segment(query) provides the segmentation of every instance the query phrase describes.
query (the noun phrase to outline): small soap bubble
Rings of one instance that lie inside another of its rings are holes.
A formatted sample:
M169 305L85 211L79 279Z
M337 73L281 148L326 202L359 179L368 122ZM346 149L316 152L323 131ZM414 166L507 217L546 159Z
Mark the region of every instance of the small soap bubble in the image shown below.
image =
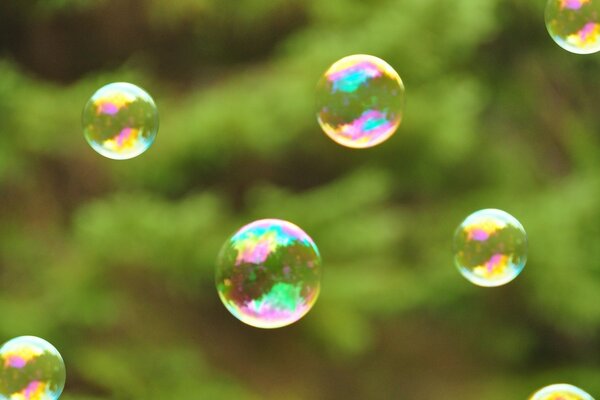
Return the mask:
M455 264L465 278L476 285L487 287L493 287L503 285L515 279L522 272L527 260L527 238L525 230L518 220L506 212L495 209L484 209L469 215L458 227L454 236L453 244Z
M158 129L158 111L153 99L149 94L139 87L129 83L118 82L105 85L94 93L85 106L83 113L82 120L85 138L92 148L100 154L110 159L121 160L133 158L145 152L154 142Z
M594 400L591 395L576 387L568 384L554 384L543 388L539 390L532 395L529 400Z
M561 47L570 52L578 54L588 54L600 51L600 0L548 0L546 7L545 16L546 26L549 33L553 40Z
M64 361L56 348L46 341L40 338L32 336L22 336L10 340L0 347L0 399L13 400L55 400L59 398L64 388L66 376Z
M376 57L368 55L352 55L343 58L333 64L324 74L317 85L317 116L319 124L325 133L336 142L344 146L352 148L366 148L378 145L391 137L400 125L403 116L404 100L404 85L398 73L386 62Z
M299 227L289 222L275 219L266 219L253 222L243 227L227 239L218 256L216 272L216 285L219 296L225 306L236 318L249 325L260 328L278 328L294 323L307 314L316 301L320 290L321 268L321 257L313 240Z

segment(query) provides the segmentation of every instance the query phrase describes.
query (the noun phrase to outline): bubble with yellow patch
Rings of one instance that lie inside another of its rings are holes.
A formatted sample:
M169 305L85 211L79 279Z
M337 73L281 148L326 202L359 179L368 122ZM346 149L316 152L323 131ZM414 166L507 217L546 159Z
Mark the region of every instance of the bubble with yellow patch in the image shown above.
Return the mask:
M82 118L85 139L95 151L108 158L118 160L131 159L145 152L153 143L156 137L158 129L158 112L154 101L148 93L139 87L129 83L120 82L107 84L94 93L85 106Z
M342 58L329 67L317 84L317 119L324 132L337 143L350 148L367 148L375 146L389 139L397 130L401 122L403 114L405 92L404 85L399 75L386 61L373 56L360 54Z
M545 16L546 26L549 33L553 40L561 47L570 52L578 54L590 54L600 51L600 0L548 0L546 7Z
M10 340L0 347L0 399L7 400L55 400L59 398L64 388L66 377L65 365L61 356L55 347L43 339L32 336L22 336Z
M315 303L320 292L321 268L321 256L313 240L299 227L289 222L276 219L265 219L253 222L243 227L226 240L218 256L216 272L216 286L220 299L231 314L246 324L260 328L278 328L294 323L308 313Z
M455 265L465 278L476 285L487 287L501 286L513 280L522 272L527 260L527 238L525 230L518 220L504 211L495 209L484 209L469 215L458 227L455 233L453 243Z
M572 385L566 384L554 384L543 388L534 393L528 400L594 400L591 395L590 395L581 389Z

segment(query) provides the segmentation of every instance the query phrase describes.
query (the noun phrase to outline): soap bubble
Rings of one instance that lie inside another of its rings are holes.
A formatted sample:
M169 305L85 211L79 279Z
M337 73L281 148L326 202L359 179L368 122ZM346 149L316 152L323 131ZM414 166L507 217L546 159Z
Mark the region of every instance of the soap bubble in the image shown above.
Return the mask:
M578 388L574 386L567 384L555 384L543 388L539 390L531 396L529 400L594 400L589 394Z
M64 388L66 376L64 361L56 348L46 341L40 338L32 336L21 336L8 341L0 347L0 399L11 400L55 400L59 398Z
M545 18L547 30L554 41L561 47L570 52L578 54L588 54L600 51L600 0L548 0L546 7Z
M455 233L453 243L455 263L462 275L471 282L479 286L492 287L503 285L515 279L521 272L526 264L527 256L527 239L525 230L518 220L506 212L495 209L484 209L471 214L460 224Z
M119 82L106 85L94 93L85 106L82 118L85 139L95 151L108 158L119 160L129 159L137 156L146 151L154 142L158 129L158 113L157 108L151 96L142 89L132 84Z
M260 328L278 328L294 323L308 313L316 301L320 291L321 259L318 249L312 239L301 229L290 222L274 219L266 219L253 222L241 228L226 241L221 250L217 261L216 278L217 291L224 305L236 318L249 325Z
M368 148L379 144L390 138L398 128L402 119L404 103L404 85L398 73L386 62L376 57L368 55L353 55L341 59L333 64L324 74L317 85L317 115L319 124L325 133L336 142L344 146L352 148Z

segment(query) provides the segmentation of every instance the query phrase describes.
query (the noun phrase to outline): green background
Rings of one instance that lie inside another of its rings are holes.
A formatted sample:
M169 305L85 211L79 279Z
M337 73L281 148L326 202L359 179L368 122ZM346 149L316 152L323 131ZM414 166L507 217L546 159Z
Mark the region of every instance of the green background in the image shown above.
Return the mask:
M0 11L0 342L26 333L46 338L60 350L68 366L64 400L105 399L295 399L519 400L548 383L569 382L600 396L600 149L599 145L600 55L576 56L556 46L545 31L543 0L114 0L1 0ZM266 217L289 219L311 234L324 257L322 294L313 310L298 324L268 332L244 326L226 311L217 297L213 276L216 255L227 236L247 222ZM375 149L351 150L335 144L321 132L315 120L314 88L322 72L337 59L358 52L385 58L400 73L407 90L405 119L396 135ZM80 120L82 107L97 88L112 81L128 81L146 89L157 101L162 123L155 143L147 153L130 161L113 161L97 155L84 141ZM452 262L452 233L461 220L476 209L500 208L517 217L529 233L529 262L519 278L503 288L475 288L458 274Z

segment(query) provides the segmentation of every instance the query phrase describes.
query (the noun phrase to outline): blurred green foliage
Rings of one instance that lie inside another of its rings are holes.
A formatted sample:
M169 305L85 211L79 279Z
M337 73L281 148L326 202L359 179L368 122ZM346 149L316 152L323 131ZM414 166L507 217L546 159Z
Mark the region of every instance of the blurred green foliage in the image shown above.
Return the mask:
M544 31L544 1L492 0L236 0L103 0L4 1L0 5L0 310L0 339L29 334L45 337L60 350L68 365L64 400L102 399L433 399L490 400L523 399L539 387L560 381L575 384L598 396L600 392L600 247L600 177L598 56L574 56L557 47ZM313 236L324 258L323 294L310 314L296 325L273 332L243 326L220 305L213 283L214 263L221 244L230 233L250 220L267 217L289 219ZM356 52L378 55L396 68L407 86L405 121L393 139L374 149L358 151L341 148L322 135L315 120L314 87L322 72L336 59ZM158 105L162 124L153 148L135 160L117 162L99 157L83 140L80 123L82 106L98 87L112 81L129 81L150 91ZM529 262L520 278L505 287L489 289L473 287L452 266L451 241L454 229L469 212L490 207L504 209L518 218L529 232Z

